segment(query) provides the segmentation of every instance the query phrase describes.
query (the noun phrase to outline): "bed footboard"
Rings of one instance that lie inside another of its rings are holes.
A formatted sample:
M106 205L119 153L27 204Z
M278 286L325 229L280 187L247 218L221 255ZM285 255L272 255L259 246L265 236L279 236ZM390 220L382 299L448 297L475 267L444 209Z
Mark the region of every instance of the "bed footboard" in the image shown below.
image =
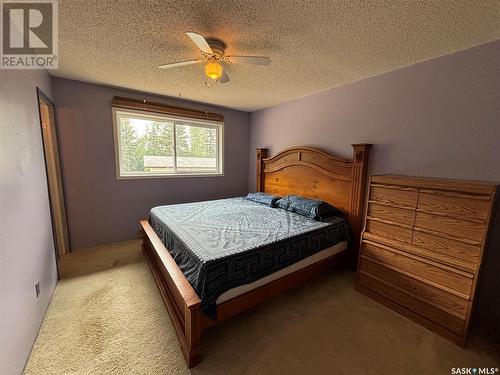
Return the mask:
M184 355L189 368L193 367L201 361L201 300L197 294L176 264L174 260L154 231L147 220L140 220L143 236L142 250L149 265L165 305L168 310L171 319L176 331Z

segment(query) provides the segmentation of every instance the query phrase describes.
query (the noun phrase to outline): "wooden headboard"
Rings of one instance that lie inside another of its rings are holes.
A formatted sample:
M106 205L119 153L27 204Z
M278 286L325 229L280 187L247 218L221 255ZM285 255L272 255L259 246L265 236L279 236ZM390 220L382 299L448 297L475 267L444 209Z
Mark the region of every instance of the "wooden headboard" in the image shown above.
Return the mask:
M268 148L257 148L256 181L256 191L264 192L281 196L293 194L322 200L331 204L344 212L348 217L354 237L353 245L358 246L363 219L369 152L372 144L353 144L353 159L347 159L339 158L319 149L310 147L294 147L283 150L272 157L268 157Z

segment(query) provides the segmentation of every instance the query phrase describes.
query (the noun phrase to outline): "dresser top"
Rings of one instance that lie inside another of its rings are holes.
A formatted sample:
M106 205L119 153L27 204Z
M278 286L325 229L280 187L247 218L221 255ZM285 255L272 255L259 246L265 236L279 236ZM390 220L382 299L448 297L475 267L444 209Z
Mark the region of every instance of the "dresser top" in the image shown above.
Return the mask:
M485 195L489 196L495 192L497 184L493 182L473 181L469 180L447 179L423 177L418 177L395 175L375 175L371 177L371 183L376 184L393 185L412 188L422 188L458 192L472 194Z

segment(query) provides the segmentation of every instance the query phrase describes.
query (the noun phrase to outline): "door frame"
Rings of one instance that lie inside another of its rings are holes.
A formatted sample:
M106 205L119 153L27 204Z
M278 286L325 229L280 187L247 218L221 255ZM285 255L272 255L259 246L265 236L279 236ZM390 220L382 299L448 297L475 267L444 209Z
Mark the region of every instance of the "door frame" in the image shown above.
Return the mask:
M37 100L39 116L40 129L42 142L47 185L47 190L49 201L53 238L56 260L59 270L59 260L60 256L68 254L71 252L71 246L66 205L64 184L62 178L62 168L59 151L59 136L57 127L56 110L55 103L38 87L36 87ZM58 158L60 184L58 197L55 199L60 199L64 206L60 209L61 213L61 220L63 224L63 230L66 234L68 240L64 244L65 251L60 255L60 239L57 234L55 213L54 210L54 198L51 193L50 182L49 169L46 152L46 148L51 146L57 148L57 155L53 156ZM43 120L41 108L43 104L49 106L53 115L53 126L51 126L53 141L51 145L46 144L47 140L45 138L43 127Z

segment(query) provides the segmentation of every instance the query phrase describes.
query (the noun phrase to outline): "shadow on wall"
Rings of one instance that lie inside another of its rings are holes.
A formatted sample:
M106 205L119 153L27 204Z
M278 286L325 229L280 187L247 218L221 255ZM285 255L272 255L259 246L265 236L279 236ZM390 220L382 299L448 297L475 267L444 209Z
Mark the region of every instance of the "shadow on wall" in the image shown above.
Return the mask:
M500 317L499 313L500 309L500 217L500 185L496 193L496 199L490 234L485 256L483 260L483 266L480 277L477 292L477 301L473 311L472 321L475 329L488 334L489 337L494 338L500 345Z

